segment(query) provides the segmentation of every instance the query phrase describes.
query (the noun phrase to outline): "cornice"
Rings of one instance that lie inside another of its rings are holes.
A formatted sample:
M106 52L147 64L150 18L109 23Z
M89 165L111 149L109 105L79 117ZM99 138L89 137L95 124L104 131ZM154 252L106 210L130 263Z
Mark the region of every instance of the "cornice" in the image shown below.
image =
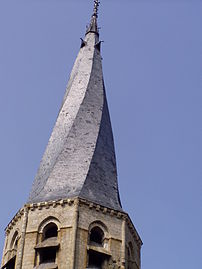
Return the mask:
M71 199L62 199L55 201L44 202L38 203L25 204L23 208L19 210L12 220L5 229L7 236L19 220L23 215L25 211L32 211L46 209L54 208L58 207L73 206L79 205L79 206L83 205L87 206L90 210L96 210L96 211L109 216L118 218L126 221L126 223L139 247L141 247L143 243L133 223L128 214L123 211L112 209L108 207L103 206L88 200L76 197L75 197Z

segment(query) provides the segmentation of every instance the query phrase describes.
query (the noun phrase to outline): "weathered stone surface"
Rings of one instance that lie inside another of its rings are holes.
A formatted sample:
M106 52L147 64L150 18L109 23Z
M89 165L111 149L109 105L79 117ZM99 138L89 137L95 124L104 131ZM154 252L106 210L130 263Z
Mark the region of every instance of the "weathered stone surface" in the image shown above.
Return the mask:
M52 237L54 238L49 238L43 241L36 245L35 249L39 249L44 248L53 247L58 248L60 244L59 243L57 239L57 237Z
M98 204L90 203L82 199L75 199L71 205L65 202L56 201L56 208L53 203L47 208L46 203L36 205L33 210L32 205L26 205L23 211L27 212L26 217L27 219L25 228L23 225L23 218L19 218L6 228L7 235L2 262L2 268L12 257L13 249L15 245L14 239L17 232L18 243L15 250L16 260L16 269L40 269L50 268L45 266L53 266L53 268L68 269L85 269L88 264L88 259L89 251L95 251L104 254L108 262L105 268L109 268L110 262L117 266L123 267L116 267L125 269L130 264L131 269L140 269L140 256L141 240L130 220L128 216L121 211L110 210L100 206L98 211ZM46 263L40 264L39 254L41 250L52 246L56 247L57 251L55 263L49 264ZM89 240L90 230L96 226L100 227L104 233L104 239L103 246L93 246ZM58 226L58 233L57 240L55 237L43 240L44 231L51 222ZM22 265L18 267L18 261L22 256ZM129 251L131 254L130 258L128 255ZM20 248L22 242L23 248ZM76 234L73 233L76 229ZM24 232L24 241L23 239Z
M108 207L120 210L121 208L118 190L116 164L113 137L103 79L101 56L99 50L96 45L99 41L97 33L88 32L86 36L84 46L81 48L73 68L62 105L54 128L36 176L29 198L29 203L33 203L73 197L81 197Z
M34 268L35 269L57 269L58 267L56 264L52 263L48 263L46 264L42 264Z

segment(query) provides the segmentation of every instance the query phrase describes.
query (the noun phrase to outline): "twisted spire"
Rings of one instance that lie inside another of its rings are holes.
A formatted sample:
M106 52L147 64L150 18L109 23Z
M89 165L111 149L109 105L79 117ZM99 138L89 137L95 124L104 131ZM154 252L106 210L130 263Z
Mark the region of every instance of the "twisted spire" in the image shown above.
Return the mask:
M104 81L102 69L102 59L99 51L100 43L98 39L97 17L99 2L96 0L90 26L89 26L86 39L82 41L84 46L81 49L74 65L60 111L46 149L40 164L29 198L28 203L33 203L53 201L78 197L116 210L122 210L119 198L116 162L113 136L105 91Z
M98 10L100 3L100 1L98 0L94 0L94 7L93 14L91 18L91 22L90 23L88 27L87 25L87 29L86 34L90 33L88 32L96 33L98 36L99 34L97 22L98 14Z

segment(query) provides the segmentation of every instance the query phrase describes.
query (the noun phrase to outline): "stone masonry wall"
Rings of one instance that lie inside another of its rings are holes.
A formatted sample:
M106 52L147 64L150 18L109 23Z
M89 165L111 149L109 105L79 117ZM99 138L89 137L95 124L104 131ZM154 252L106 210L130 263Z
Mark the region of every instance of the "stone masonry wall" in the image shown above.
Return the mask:
M56 263L59 269L86 269L88 264L88 257L89 251L97 251L105 255L106 259L106 265L102 268L123 269L125 268L136 269L140 268L140 257L139 257L141 241L135 229L128 216L123 212L117 211L80 199L71 199L34 204L29 204L19 211L7 228L6 233L5 247L2 262L3 267L10 259L16 255L16 264L15 269L31 269L36 268L39 264L39 255L35 247L42 243L42 236L44 229L48 224L53 223L57 225L58 229L58 235L57 239L59 244L59 248L56 257ZM102 247L94 247L89 244L89 234L91 229L96 226L100 227L104 233L104 241ZM130 244L132 244L134 260L132 263L128 264L127 250ZM17 244L14 248L15 242L17 237ZM125 267L129 265L131 267Z

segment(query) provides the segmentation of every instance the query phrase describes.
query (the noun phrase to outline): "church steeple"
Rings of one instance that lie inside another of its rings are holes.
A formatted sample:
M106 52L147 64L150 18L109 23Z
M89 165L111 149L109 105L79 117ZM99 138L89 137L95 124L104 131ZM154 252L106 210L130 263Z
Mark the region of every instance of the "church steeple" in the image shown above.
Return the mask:
M76 197L82 197L86 199L114 209L121 209L118 190L116 164L113 137L105 90L102 68L102 63L100 51L100 44L98 39L97 18L99 2L96 0L92 17L91 22L75 63L71 74L67 88L59 114L44 155L41 161L29 198L29 203L41 202Z
M93 15L73 68L59 113L32 187L28 202L18 212L6 228L6 236L1 269L108 269L140 269L140 251L142 242L129 216L122 210L119 195L115 154L113 137L105 90L102 68L102 62L97 21L99 1L95 0Z

